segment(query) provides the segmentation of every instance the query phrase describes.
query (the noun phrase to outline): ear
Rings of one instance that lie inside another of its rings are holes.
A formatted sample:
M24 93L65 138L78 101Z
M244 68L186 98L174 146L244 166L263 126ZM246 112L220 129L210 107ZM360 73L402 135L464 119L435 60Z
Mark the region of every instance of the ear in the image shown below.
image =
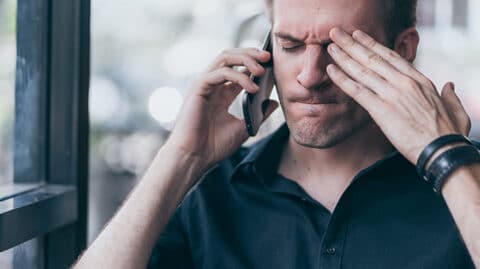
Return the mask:
M405 30L398 35L395 41L395 51L401 55L405 59L412 63L416 59L417 50L420 39L419 34L415 27L412 27Z

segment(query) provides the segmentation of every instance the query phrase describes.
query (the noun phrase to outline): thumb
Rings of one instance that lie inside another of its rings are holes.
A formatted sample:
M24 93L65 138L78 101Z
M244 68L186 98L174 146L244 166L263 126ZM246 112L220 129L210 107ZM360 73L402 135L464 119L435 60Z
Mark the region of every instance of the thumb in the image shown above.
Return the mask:
M458 128L463 134L467 135L470 131L471 127L471 123L470 119L463 106L458 96L455 92L455 86L453 82L449 82L443 86L441 94L442 103L444 104L446 109L454 122Z

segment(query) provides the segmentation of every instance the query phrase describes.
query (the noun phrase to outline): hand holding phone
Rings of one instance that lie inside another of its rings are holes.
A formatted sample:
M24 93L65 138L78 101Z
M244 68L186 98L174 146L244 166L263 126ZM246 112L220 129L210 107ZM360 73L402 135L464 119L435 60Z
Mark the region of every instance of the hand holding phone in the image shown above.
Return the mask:
M266 117L266 110L269 104L269 98L274 85L273 61L272 56L269 62L263 64L266 73L260 77L251 76L252 81L260 87L260 91L254 94L244 92L242 103L243 112L247 130L250 136L255 136L259 130L260 126ZM272 54L271 43L271 31L268 32L263 45L263 50L268 51Z

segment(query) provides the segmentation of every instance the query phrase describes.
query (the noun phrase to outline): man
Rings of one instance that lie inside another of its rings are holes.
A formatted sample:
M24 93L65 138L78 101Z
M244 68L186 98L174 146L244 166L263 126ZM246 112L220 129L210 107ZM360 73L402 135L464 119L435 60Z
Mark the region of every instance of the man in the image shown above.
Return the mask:
M146 174L120 210L77 264L76 268L145 268L149 259L151 268L473 268L480 265L480 173L475 147L471 163L447 162L450 174L439 175L446 180L435 186L441 195L436 194L414 169L427 144L447 134L468 134L470 126L469 119L455 94L452 83L446 84L440 97L431 82L410 64L415 59L419 36L414 27L415 0L275 0L270 4L272 21L273 58L276 84L287 123L271 136L249 149L238 149L248 136L243 122L228 114L227 108L242 89L255 93L258 89L245 73L234 70L232 66L244 66L254 75L262 75L264 71L260 63L268 61L271 54L253 49L235 49L224 52L193 85L170 139L159 152ZM469 142L455 141L430 152L427 168L434 175L437 159ZM178 207L186 194L203 174L203 179ZM278 105L272 101L267 111L271 113Z

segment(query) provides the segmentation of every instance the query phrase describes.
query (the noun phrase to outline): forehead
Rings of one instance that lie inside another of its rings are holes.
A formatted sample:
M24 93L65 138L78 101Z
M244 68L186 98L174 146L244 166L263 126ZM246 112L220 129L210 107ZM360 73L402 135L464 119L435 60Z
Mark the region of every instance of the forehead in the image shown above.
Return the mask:
M359 29L374 34L379 33L379 29L383 29L382 21L380 18L380 12L377 0L273 0L273 16L274 20L273 29L274 32L286 32L297 37L305 38L315 36L315 37L324 38L319 36L324 35L328 35L328 31L334 27L340 27L349 32Z

